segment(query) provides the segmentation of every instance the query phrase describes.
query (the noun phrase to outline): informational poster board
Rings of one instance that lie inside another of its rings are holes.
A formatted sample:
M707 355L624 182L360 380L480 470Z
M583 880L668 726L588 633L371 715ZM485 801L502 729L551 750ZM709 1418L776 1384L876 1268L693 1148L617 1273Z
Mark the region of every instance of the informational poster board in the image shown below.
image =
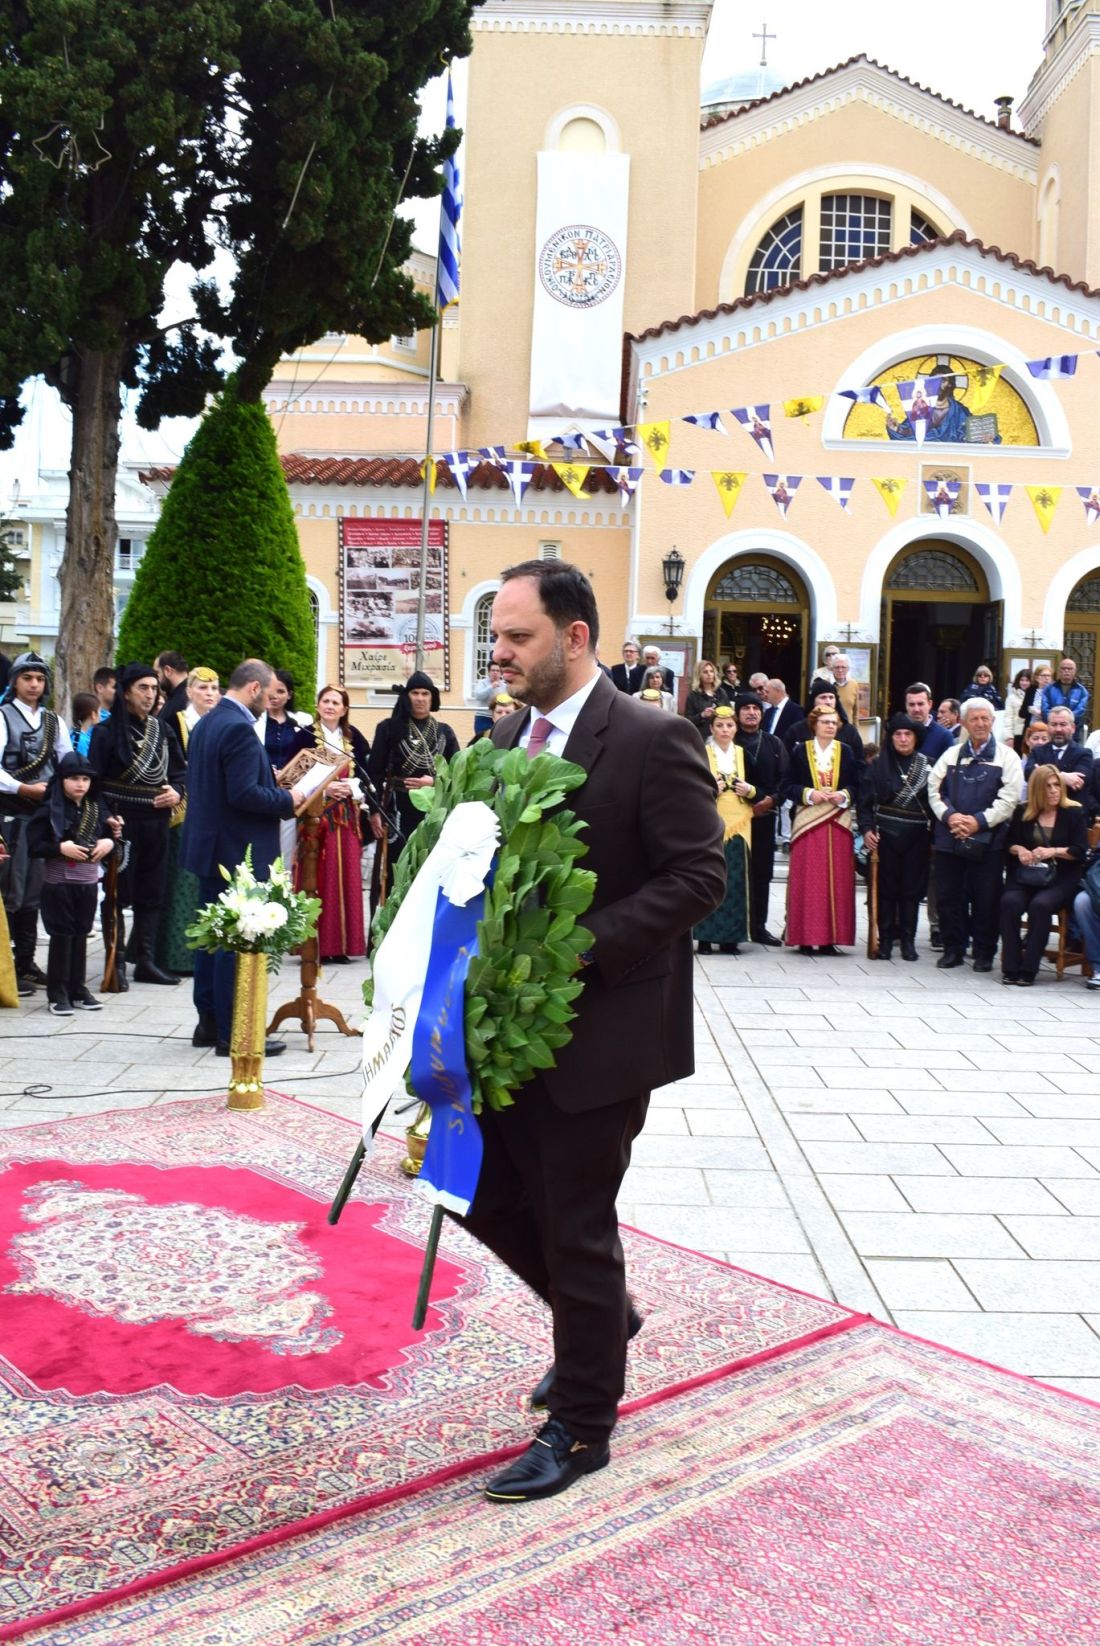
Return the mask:
M340 525L339 549L341 684L383 688L401 683L415 670L421 535L420 519L342 519ZM442 691L449 686L447 558L447 523L433 520L429 524L425 633L425 667Z

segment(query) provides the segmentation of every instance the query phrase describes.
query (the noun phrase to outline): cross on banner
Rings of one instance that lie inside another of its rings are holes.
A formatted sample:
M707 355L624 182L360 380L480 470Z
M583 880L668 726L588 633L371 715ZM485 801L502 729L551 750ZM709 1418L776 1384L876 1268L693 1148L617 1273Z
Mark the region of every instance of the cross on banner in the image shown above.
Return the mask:
M759 38L762 42L762 53L759 66L763 68L767 66L767 44L769 40L775 40L778 36L768 33L766 19L762 24L762 32L752 34L754 39Z
M569 275L571 287L577 300L583 299L587 294L586 276L593 275L601 278L607 271L607 259L590 253L588 240L578 238L573 244L572 257L560 254L554 257L552 267L555 274L564 273Z

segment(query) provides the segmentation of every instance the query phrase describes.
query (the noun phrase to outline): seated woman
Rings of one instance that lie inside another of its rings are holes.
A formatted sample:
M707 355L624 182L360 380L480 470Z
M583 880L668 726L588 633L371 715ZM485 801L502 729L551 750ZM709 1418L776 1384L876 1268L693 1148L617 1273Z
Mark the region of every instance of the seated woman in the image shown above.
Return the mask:
M361 868L362 848L360 774L365 772L371 746L350 720L350 700L344 688L328 684L317 698L317 720L299 733L298 747L320 746L348 759L349 773L326 787L321 823L316 889L322 905L318 926L318 952L320 959L342 964L366 953L364 906Z
M837 955L839 946L855 943L855 879L852 822L861 769L850 749L839 741L840 720L836 709L816 708L807 717L812 739L792 747L789 771L781 793L794 807L789 862L786 943L805 954Z
M1010 825L1007 855L1008 877L1001 901L1002 983L1029 986L1034 983L1056 913L1072 902L1080 880L1087 849L1087 821L1085 809L1069 798L1061 773L1054 765L1036 766L1028 782L1026 803L1018 808ZM1021 941L1021 918L1027 916L1026 938Z
M705 751L715 784L718 810L724 829L724 849L727 867L727 888L722 904L694 928L699 954L709 954L715 941L722 953L739 954L739 943L748 939L749 882L749 860L755 787L746 780L745 750L734 741L737 728L734 710L723 703L716 709Z
M867 846L877 853L878 956L882 961L891 959L894 940L900 940L902 959L917 961L915 942L919 908L928 888L931 813L927 795L928 763L916 748L921 726L901 712L888 722L886 744L867 770L858 809L860 826Z

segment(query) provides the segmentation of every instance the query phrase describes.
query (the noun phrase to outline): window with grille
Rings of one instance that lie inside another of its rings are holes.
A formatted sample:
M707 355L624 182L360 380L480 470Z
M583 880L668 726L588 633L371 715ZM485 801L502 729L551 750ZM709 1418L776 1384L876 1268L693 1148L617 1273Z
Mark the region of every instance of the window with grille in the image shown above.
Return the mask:
M792 283L800 278L802 262L803 211L800 206L786 214L770 227L758 246L750 262L746 284L746 295L767 291Z
M820 271L826 272L888 252L891 244L891 200L877 196L845 193L823 196L821 202Z
M910 215L910 244L917 245L939 238L939 231L933 223L916 210L912 209Z
M474 615L474 645L473 678L475 682L486 677L493 647L491 620L491 614L495 591L482 595L477 602Z

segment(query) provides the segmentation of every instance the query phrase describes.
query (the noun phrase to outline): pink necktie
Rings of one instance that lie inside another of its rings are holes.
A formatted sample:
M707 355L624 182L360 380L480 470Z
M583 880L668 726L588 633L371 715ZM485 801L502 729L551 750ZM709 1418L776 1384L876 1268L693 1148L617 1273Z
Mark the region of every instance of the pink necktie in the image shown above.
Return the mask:
M540 717L534 721L526 751L528 759L532 759L544 751L549 736L553 729L553 724L547 719Z

